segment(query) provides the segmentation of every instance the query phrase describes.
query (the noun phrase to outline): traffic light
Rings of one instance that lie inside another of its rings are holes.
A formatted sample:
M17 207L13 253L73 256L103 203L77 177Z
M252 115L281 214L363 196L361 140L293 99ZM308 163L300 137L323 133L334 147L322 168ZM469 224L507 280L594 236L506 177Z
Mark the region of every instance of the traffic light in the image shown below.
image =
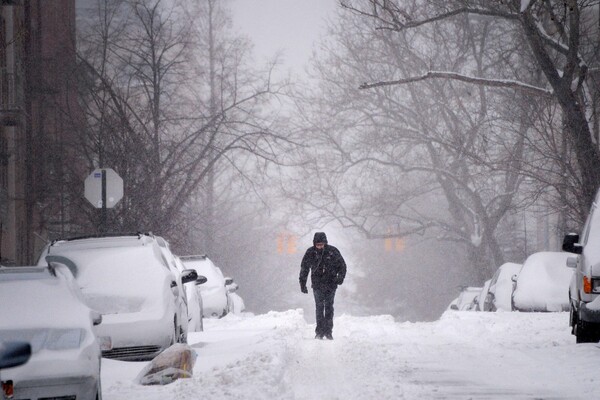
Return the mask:
M396 238L395 244L395 248L396 252L403 252L405 248L405 242L403 238Z
M384 248L386 252L391 252L393 251L398 252L402 252L404 251L406 246L405 242L403 238L388 238L384 239Z
M393 247L392 245L393 243L391 238L386 238L384 241L384 247L386 252L391 252Z
M294 235L288 235L287 240L288 238L287 247L287 253L290 254L296 254L297 250L297 237Z
M293 234L279 233L276 240L277 254L297 254L297 236Z

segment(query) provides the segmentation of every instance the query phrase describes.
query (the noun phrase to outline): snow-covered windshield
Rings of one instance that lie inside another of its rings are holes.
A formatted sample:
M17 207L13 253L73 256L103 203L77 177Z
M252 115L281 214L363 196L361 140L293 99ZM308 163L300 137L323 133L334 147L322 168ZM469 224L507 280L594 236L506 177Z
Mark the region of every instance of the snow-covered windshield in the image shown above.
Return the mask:
M0 273L0 330L50 328L65 329L89 327L90 321L89 309L74 296L65 281L47 274L26 274L22 273L12 274L6 274ZM32 279L22 279L26 276Z

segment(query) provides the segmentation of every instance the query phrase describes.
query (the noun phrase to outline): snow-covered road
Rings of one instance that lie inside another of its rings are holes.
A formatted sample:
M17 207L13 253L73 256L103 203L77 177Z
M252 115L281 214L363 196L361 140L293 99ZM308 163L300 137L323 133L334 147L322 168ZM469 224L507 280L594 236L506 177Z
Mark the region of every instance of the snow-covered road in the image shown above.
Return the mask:
M391 316L358 317L344 316L335 319L334 341L320 341L313 339L314 324L307 324L300 309L259 315L229 316L220 320L205 321L205 332L190 334L189 341L198 354L193 377L165 386L144 387L134 383L134 379L146 363L132 363L103 360L103 392L105 400L204 399L496 399L597 399L600 392L600 346L593 344L576 345L567 325L568 313L495 313L451 312L444 314L439 321L428 323L396 323Z

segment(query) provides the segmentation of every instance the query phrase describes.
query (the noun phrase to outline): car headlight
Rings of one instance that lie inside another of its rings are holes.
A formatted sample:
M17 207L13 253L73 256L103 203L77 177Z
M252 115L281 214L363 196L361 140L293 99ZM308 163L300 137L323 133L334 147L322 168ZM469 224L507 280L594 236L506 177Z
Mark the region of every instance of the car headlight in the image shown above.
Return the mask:
M52 350L63 350L79 348L81 343L85 337L85 330L81 329L29 329L25 330L14 330L0 331L0 340L7 341L11 341L18 340L30 342L32 348L32 352L35 353L43 349Z

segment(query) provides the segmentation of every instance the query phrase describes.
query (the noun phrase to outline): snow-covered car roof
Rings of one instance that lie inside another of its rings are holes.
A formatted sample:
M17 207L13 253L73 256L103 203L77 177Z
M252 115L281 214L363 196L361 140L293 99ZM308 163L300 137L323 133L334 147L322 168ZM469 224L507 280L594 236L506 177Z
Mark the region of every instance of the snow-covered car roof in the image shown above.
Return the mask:
M163 299L157 298L156 294L163 292L167 281L173 274L165 263L164 258L159 247L153 239L145 236L127 236L121 237L96 238L56 242L48 248L48 256L57 255L65 257L73 261L76 266L74 274L88 305L101 313L135 312L149 306L161 303Z
M514 305L518 310L527 311L555 311L568 310L569 306L568 289L573 272L574 271L566 266L566 260L573 254L565 252L538 252L529 256L523 265L518 277L516 287L514 293Z
M59 328L74 328L91 329L91 310L74 295L68 281L54 273L53 269L48 267L0 267L0 320L4 326L14 329Z

